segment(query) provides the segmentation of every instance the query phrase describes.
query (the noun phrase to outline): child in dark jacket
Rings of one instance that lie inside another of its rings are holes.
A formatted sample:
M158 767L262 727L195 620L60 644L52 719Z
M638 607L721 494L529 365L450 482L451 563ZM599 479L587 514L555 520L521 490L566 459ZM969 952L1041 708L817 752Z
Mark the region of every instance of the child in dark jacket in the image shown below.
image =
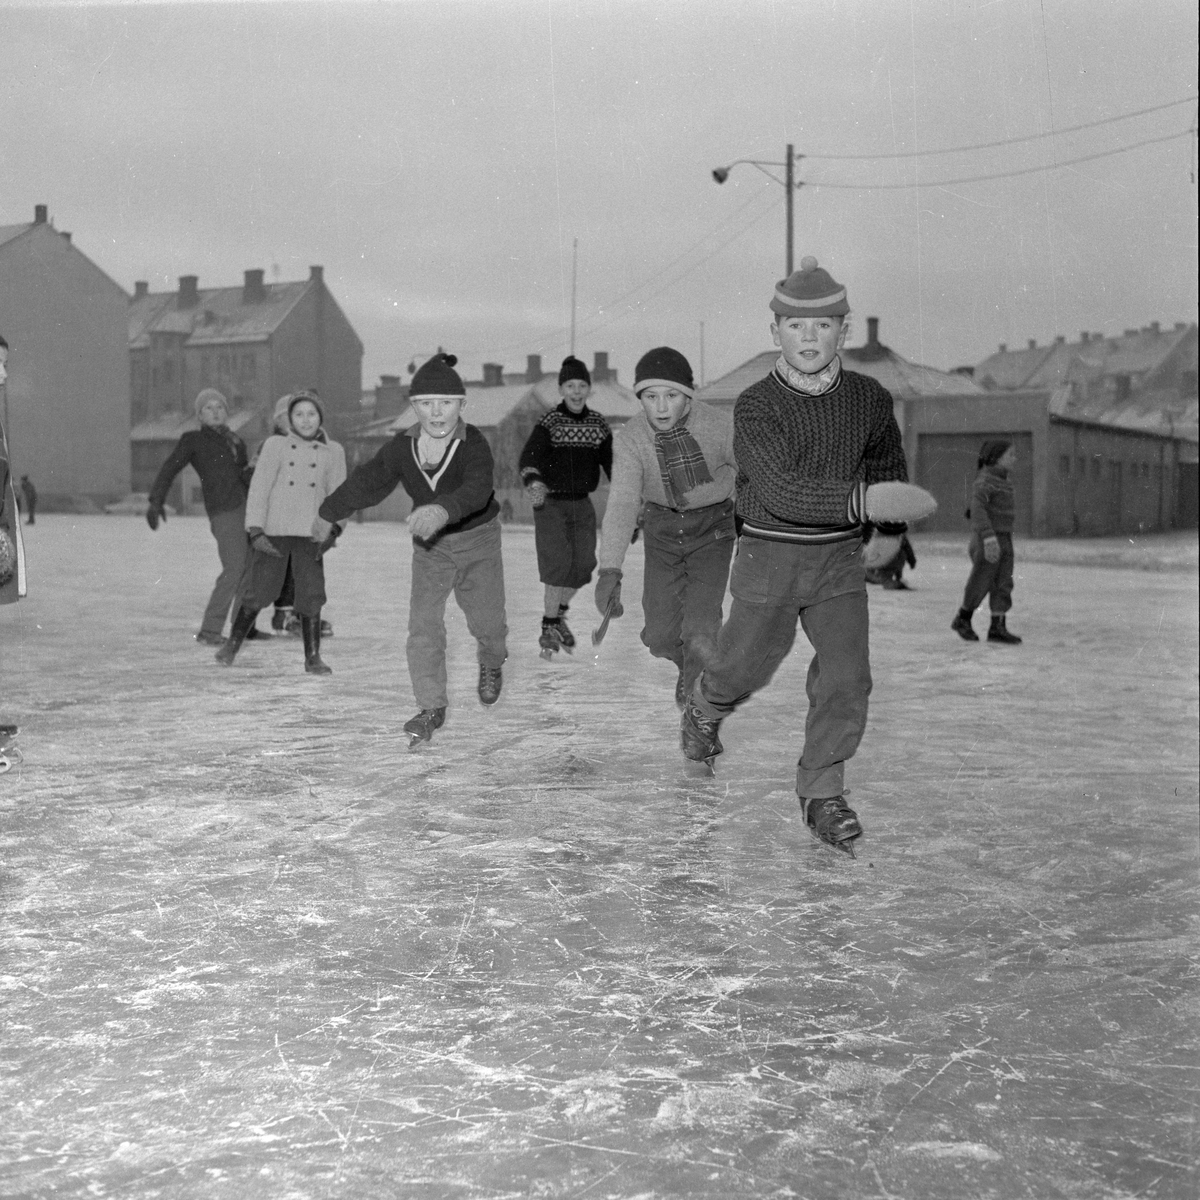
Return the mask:
M324 537L331 523L345 520L357 510L381 503L399 484L415 503L407 524L413 539L412 580L406 653L410 677L420 711L403 726L413 747L443 725L448 704L444 607L451 590L466 617L468 629L478 642L478 697L485 706L496 703L500 695L507 634L499 509L493 490L493 461L490 447L480 431L460 419L466 390L454 368L456 357L440 353L418 368L410 386L410 397L419 424L396 435L371 460L359 466L321 506L313 537Z
M991 619L987 641L1004 644L1020 644L1022 639L1006 629L1006 613L1011 610L1014 579L1014 555L1012 537L1014 522L1014 489L1011 472L1016 460L1016 452L1011 442L1003 438L983 442L978 460L979 470L973 485L969 515L973 530L969 550L972 566L961 606L950 627L966 641L979 641L971 623L972 614L986 596L989 600Z

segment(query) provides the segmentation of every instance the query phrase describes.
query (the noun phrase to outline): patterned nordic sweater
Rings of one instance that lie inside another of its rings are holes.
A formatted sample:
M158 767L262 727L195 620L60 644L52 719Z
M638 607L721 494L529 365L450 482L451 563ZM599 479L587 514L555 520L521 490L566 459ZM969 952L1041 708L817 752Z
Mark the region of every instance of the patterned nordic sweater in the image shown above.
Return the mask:
M564 497L584 497L599 486L601 469L611 479L612 467L612 434L605 419L585 406L578 415L570 413L564 401L544 416L532 432L520 456L519 469L524 486L539 481L544 483L552 495Z
M734 452L738 464L737 509L743 533L765 539L801 543L827 543L860 536L863 519L863 495L867 485L889 481L907 481L906 461L890 393L871 377L843 369L838 383L825 395L809 396L790 388L776 371L743 391L734 410Z

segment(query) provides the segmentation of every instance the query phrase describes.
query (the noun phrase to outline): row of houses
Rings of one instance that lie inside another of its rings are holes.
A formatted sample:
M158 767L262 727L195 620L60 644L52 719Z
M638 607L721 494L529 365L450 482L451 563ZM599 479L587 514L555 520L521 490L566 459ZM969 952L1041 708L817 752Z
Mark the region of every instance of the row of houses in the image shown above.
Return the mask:
M140 281L131 296L81 253L38 205L31 224L0 226L0 328L13 346L4 415L16 471L32 475L48 507L95 507L133 491L145 491L180 433L193 426L192 399L203 386L216 386L232 400L232 424L252 445L267 435L274 398L302 386L316 386L326 403L329 423L355 465L414 420L400 376L385 376L366 394L361 385L362 344L314 265L307 280L267 283L261 270L246 270L241 285L201 289L197 276L182 276L175 290L154 294ZM1139 532L1197 525L1197 326L1153 324L1115 336L1087 333L1013 351L1004 345L978 365L945 372L912 362L880 341L879 320L870 317L865 344L843 352L848 367L873 376L893 394L913 478L934 492L941 506L926 528L958 532L979 444L985 437L1008 436L1018 447L1017 530L1035 536ZM531 354L522 372L485 362L481 380L468 381L466 417L483 431L494 449L498 498L510 520L532 519L516 470L521 447L533 426L558 400L556 381ZM591 405L617 427L639 410L635 395L620 383L604 352L595 353ZM700 390L703 401L730 407L745 387L769 372L778 352L766 349ZM186 512L200 507L198 480L185 471L169 500ZM407 514L407 500L395 496L365 518L398 519Z

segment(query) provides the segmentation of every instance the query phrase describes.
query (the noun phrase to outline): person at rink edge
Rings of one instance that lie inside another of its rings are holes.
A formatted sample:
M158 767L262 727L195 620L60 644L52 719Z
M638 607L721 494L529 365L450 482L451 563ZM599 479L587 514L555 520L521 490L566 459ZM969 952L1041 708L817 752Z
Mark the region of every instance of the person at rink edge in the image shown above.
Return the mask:
M736 479L732 414L695 400L693 372L685 355L665 345L648 351L636 364L634 388L643 409L614 434L612 480L601 534L595 600L601 614L622 615L621 586L623 561L642 515L645 559L642 604L645 625L640 637L653 656L671 661L678 669L675 700L682 707L703 665L715 652L735 535L733 497Z

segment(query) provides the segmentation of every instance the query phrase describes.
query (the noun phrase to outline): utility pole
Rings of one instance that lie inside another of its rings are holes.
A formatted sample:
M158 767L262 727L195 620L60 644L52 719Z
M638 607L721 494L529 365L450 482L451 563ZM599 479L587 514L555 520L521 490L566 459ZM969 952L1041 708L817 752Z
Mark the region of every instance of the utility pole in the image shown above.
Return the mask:
M786 263L785 280L793 273L794 247L794 148L793 144L787 144L786 155L785 189L786 193Z
M705 384L705 342L704 338L705 330L704 321L699 321L699 340L700 348L699 365L700 387L703 388Z
M795 165L797 160L805 156L795 154L793 143L786 146L786 157L784 162L742 159L723 167L718 167L710 173L717 184L723 184L728 178L733 167L743 163L753 166L777 183L785 187L786 199L785 277L791 275L794 265L794 192L804 184L795 180ZM783 166L785 170L785 176L782 180L766 168Z

